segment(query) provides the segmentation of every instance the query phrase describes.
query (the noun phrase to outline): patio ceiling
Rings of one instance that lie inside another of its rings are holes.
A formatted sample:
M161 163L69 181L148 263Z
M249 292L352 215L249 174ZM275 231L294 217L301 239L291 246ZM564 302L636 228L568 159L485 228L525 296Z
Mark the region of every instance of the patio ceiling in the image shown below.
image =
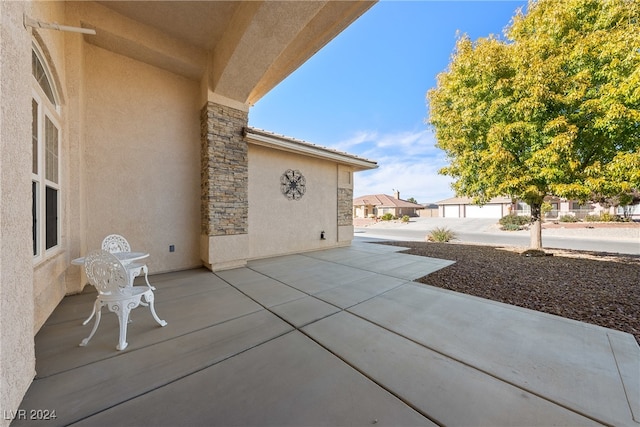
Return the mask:
M80 17L83 26L96 29L97 35L85 35L85 41L98 46L196 80L207 77L209 90L228 98L244 103L253 104L338 34L376 2L372 1L120 1L99 1L90 3L78 2L75 6L81 10Z

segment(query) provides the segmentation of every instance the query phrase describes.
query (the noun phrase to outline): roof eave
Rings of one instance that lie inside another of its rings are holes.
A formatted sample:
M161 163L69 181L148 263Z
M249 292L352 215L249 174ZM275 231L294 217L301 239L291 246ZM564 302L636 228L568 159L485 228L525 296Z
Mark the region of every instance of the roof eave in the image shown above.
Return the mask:
M353 167L357 171L361 171L374 169L378 167L377 162L311 144L306 142L294 140L289 138L253 128L249 127L244 129L244 135L248 143L313 157L335 162Z

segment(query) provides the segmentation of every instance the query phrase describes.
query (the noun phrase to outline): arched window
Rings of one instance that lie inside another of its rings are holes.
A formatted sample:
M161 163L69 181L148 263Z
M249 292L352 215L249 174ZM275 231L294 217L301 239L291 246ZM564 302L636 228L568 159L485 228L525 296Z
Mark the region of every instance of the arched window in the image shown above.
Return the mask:
M59 108L55 88L43 58L35 44L32 51L32 187L33 239L33 253L35 258L41 258L48 252L58 247L60 238L60 176L59 172L60 156L60 131Z

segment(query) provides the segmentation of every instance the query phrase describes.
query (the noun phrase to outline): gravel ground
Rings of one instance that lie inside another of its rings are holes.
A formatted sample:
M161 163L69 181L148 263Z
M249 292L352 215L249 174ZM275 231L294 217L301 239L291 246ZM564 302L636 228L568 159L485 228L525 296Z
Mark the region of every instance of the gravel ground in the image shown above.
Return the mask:
M448 243L418 242L384 242L388 244L410 248L406 253L456 261L456 263L417 280L421 283L527 308L630 333L640 342L640 256L561 250L548 250L547 256L537 257L521 256L522 249Z

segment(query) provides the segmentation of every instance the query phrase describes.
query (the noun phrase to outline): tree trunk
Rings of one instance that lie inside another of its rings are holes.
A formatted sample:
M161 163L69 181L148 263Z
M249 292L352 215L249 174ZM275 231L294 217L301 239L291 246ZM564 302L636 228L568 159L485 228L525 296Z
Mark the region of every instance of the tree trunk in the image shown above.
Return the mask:
M530 239L530 249L542 250L542 228L541 221L542 223L541 212L541 203L531 203L531 216Z

